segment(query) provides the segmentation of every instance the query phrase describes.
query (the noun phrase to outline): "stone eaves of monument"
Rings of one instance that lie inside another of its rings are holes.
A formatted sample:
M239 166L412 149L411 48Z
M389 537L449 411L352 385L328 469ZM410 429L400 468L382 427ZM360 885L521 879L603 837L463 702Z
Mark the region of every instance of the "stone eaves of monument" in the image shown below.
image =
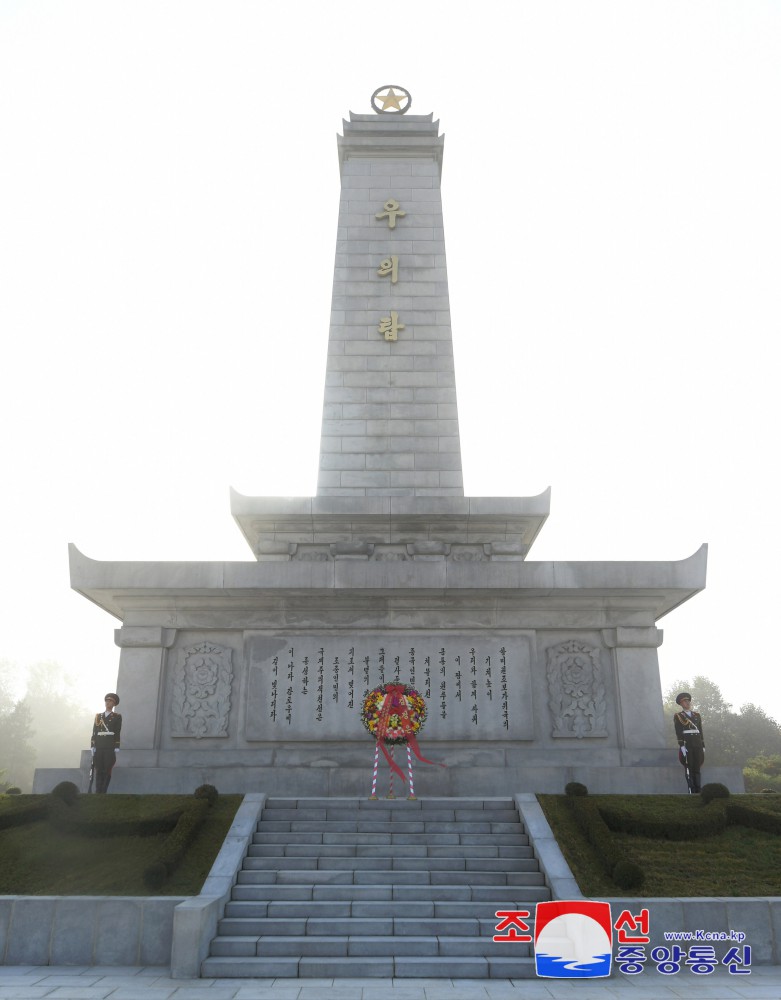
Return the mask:
M125 723L122 758L111 787L117 791L188 791L206 780L222 790L296 795L368 795L373 746L359 722L362 695L378 683L395 680L418 687L430 710L421 738L424 751L449 766L416 770L417 794L456 795L561 791L568 780L581 780L595 791L683 791L686 783L666 743L657 652L663 638L656 621L705 587L706 546L678 562L533 562L526 558L549 513L549 492L530 498L464 497L440 184L444 140L432 115L408 115L409 97L398 87L379 114L351 114L338 139L341 187L317 495L311 498L254 498L232 493L231 510L255 557L250 562L172 563L96 562L70 547L71 586L123 622L115 637L121 650L118 683ZM35 790L45 790L76 771L38 771ZM707 777L741 788L738 772L710 770Z

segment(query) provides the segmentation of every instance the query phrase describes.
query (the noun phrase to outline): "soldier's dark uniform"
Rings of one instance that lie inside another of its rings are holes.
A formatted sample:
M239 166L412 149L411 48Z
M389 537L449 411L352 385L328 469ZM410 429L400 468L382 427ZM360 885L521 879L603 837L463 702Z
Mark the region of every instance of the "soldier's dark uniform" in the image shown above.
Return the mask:
M684 766L688 765L691 784L691 791L696 793L701 791L701 769L704 762L704 741L702 719L699 712L682 709L674 715L675 734L680 748L685 748L687 754L681 755L681 761ZM691 694L683 692L676 697L676 703L680 706L682 701L686 699L691 700Z
M112 709L96 714L94 721L91 740L91 747L95 750L93 759L96 793L106 793L111 779L111 773L116 760L116 751L120 746L120 737L123 717ZM115 700L114 708L119 702L119 697L113 693L108 693L105 698Z

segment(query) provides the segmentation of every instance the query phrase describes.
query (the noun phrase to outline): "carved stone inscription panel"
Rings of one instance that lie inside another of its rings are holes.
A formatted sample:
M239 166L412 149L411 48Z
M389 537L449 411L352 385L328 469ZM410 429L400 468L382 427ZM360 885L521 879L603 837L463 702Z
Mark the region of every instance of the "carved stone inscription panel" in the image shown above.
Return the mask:
M397 682L413 685L426 699L428 714L421 740L530 740L534 738L531 685L531 636L494 637L454 634L374 636L355 635L343 638L331 635L274 637L259 633L247 636L248 689L245 732L247 740L343 740L368 738L359 718L364 694L380 684Z

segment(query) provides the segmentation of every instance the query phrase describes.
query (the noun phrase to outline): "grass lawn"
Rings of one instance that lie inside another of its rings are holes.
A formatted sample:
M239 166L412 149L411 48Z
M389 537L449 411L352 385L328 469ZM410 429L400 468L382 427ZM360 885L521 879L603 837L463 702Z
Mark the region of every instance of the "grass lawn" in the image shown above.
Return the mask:
M736 825L716 834L693 840L674 841L620 832L611 833L627 856L643 868L647 878L641 890L623 891L607 876L573 816L563 795L539 795L539 799L549 823L584 895L591 897L619 896L658 897L691 896L781 896L781 836ZM703 809L700 796L643 796L588 796L597 804L603 802L637 817L648 815L657 820ZM762 809L781 812L781 796L741 795L735 801L758 804Z
M168 834L164 833L142 836L132 833L108 836L86 836L80 832L60 829L52 819L44 819L0 830L0 894L29 895L151 895L141 878L145 868L154 861ZM219 796L179 865L156 895L193 895L198 893L224 840L242 798L239 794ZM79 821L86 825L109 818L132 827L133 822L153 818L192 801L192 795L81 795L72 808L78 810ZM4 809L16 807L22 802L45 797L31 796L0 796L0 818Z

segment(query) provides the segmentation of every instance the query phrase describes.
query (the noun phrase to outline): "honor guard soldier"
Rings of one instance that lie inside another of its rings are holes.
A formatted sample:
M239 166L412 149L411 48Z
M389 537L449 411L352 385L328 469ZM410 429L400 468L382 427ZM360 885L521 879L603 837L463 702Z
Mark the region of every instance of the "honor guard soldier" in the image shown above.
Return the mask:
M105 695L105 710L95 716L91 740L91 751L93 759L96 788L96 793L106 793L111 779L111 773L116 761L116 755L120 748L120 737L122 722L122 716L114 710L118 705L120 700L116 693L110 692Z
M692 793L699 793L701 789L701 768L704 762L704 741L701 714L691 709L691 693L681 691L675 699L681 710L674 715L675 732L679 747L679 758L686 770L688 787Z

